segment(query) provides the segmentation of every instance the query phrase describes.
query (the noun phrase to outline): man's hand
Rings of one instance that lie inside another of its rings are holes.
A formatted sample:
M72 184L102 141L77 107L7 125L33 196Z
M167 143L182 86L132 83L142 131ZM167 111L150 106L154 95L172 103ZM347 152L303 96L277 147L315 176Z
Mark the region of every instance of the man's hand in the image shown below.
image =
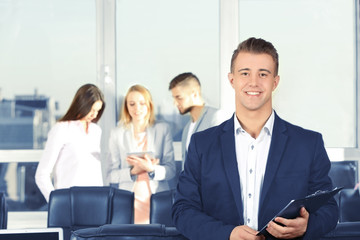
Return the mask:
M303 206L300 211L300 216L294 219L287 219L279 217L275 218L275 221L279 223L285 225L283 226L282 226L274 222L269 223L268 227L266 229L271 235L277 238L282 239L291 239L302 236L304 235L307 229L308 220L309 218L309 214Z
M265 237L261 235L262 236L256 236L256 235L258 232L249 227L245 225L241 225L243 226L238 226L233 229L230 236L229 240L265 240Z

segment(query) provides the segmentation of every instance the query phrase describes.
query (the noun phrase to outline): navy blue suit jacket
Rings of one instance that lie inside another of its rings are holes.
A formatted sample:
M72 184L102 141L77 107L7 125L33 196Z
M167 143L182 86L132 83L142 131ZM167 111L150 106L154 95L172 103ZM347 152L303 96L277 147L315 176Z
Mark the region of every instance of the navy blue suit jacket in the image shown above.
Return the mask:
M238 225L244 225L240 183L235 149L234 126L234 116L220 125L201 132L195 133L192 137L184 169L180 176L172 212L175 225L182 234L190 239L228 239L232 230ZM332 183L328 175L330 167L330 162L325 149L321 134L295 126L281 119L275 114L274 126L268 158L260 200L258 223L260 229L292 199L302 198L319 190L332 190ZM313 214L310 214L307 231L303 238L314 240L328 232L336 226L338 219L338 208L335 200L331 199L328 203Z

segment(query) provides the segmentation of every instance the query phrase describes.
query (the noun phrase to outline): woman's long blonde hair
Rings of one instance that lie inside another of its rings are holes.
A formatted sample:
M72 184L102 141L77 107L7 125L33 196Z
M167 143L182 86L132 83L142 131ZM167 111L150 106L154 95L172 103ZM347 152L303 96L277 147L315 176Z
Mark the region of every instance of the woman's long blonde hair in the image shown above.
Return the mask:
M144 97L146 104L148 108L148 112L146 116L148 123L148 125L153 125L155 121L154 106L153 104L151 95L148 89L141 85L132 85L127 92L122 105L120 116L120 123L128 127L132 120L127 106L128 100L127 102L128 95L132 92L139 92Z

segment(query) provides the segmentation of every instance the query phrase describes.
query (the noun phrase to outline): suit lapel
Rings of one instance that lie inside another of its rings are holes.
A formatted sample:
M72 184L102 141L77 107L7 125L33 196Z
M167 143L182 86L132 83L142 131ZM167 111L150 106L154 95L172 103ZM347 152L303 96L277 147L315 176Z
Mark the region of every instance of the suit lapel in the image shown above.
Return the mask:
M185 161L187 155L186 142L189 129L191 121L192 121L190 116L190 120L186 125L183 130L182 136L183 137L181 138L186 140L182 141L183 157L183 161ZM204 106L204 107L198 120L195 125L191 134L198 132L198 129L207 111L207 107Z
M275 112L275 118L274 125L269 153L267 161L266 169L261 193L259 215L259 223L260 221L262 208L265 203L264 200L269 191L271 185L277 172L282 157L288 137L285 133L286 127L283 120L278 117Z
M223 157L225 171L231 188L240 218L241 224L243 224L243 206L241 196L239 175L236 157L235 145L234 132L234 121L233 117L228 120L223 129L224 131L222 135L220 136L221 142L222 157Z
M204 115L205 117L207 111L207 107L204 106L202 110L201 114L194 128L194 129L193 133L198 132L198 129L201 123L204 118Z
M155 145L154 144L156 136L155 125L147 127L146 132L147 130L147 151L154 151L156 155L157 154L155 149Z
M186 145L187 137L189 129L191 119L185 126L182 133L182 161L185 162L187 154L187 150Z

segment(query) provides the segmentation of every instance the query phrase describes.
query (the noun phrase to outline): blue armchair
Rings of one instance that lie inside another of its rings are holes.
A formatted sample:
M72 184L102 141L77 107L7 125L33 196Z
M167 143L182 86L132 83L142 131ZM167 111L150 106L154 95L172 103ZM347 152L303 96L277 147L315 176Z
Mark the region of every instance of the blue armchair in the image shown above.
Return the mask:
M7 227L8 214L8 210L5 195L5 193L1 192L0 193L0 229L6 229Z
M61 227L64 231L64 240L70 239L71 231L85 228L98 227L107 224L129 224L133 223L134 196L132 192L108 187L74 187L67 189L59 189L52 192L49 199L48 216L48 227Z
M168 227L176 227L173 223L171 213L172 213L171 209L174 201L175 194L175 190L167 190L169 191L159 192L154 194L153 193L151 197L150 212L150 223L153 224L162 224Z

